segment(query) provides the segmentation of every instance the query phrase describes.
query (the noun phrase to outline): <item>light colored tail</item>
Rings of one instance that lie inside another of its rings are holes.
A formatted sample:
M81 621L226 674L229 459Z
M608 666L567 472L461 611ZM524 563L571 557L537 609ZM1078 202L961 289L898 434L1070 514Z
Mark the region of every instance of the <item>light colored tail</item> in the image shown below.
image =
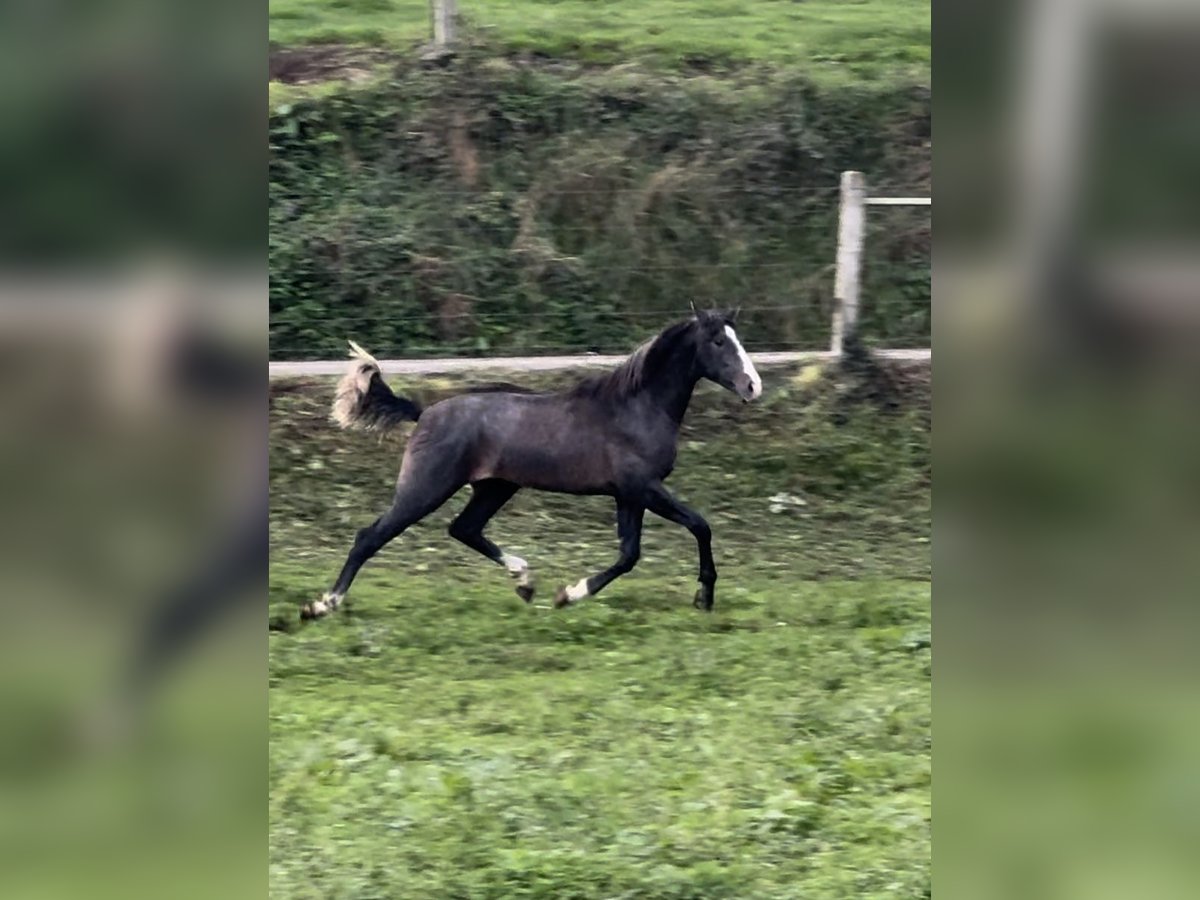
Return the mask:
M378 363L376 359L353 340L348 341L350 349L349 356L352 358L357 358L375 365L378 369Z
M396 396L383 380L379 363L373 356L354 341L349 340L349 356L355 361L337 385L331 412L331 419L344 429L375 431L389 430L404 422L418 420L421 408L411 400Z

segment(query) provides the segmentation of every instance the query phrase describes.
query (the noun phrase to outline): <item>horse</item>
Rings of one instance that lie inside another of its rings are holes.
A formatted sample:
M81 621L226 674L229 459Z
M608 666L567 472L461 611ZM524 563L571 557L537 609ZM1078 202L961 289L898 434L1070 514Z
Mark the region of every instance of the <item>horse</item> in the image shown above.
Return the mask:
M578 495L608 495L615 499L620 550L618 560L603 571L557 590L553 604L558 609L595 595L638 563L644 514L647 510L690 531L698 545L699 584L693 603L698 610L712 611L717 574L711 546L711 530L704 517L671 495L663 483L674 469L679 431L697 382L707 378L749 402L762 396L762 380L735 332L736 314L697 310L689 319L672 324L641 346L613 371L587 378L564 390L541 393L497 385L452 396L423 409L414 401L396 395L384 382L378 361L351 340L353 364L336 389L331 417L341 428L380 432L416 421L405 450L391 509L359 532L332 589L300 610L302 619L316 619L339 608L361 566L409 527L438 509L466 484L471 486L471 499L449 526L449 535L505 569L516 581L516 593L528 604L536 591L527 561L506 553L483 534L487 522L522 488Z

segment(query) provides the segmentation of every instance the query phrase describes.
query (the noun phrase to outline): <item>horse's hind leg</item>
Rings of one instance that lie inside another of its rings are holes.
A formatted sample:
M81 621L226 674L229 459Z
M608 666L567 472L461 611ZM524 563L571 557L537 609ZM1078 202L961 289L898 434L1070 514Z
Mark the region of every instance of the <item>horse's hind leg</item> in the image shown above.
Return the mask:
M452 537L497 563L502 564L517 581L516 593L526 602L530 602L535 593L528 565L523 559L505 553L494 543L484 536L483 529L487 523L519 489L518 485L502 479L486 479L472 484L472 498L449 527L449 533Z
M318 618L336 609L342 602L360 568L385 545L411 526L443 505L462 485L464 481L428 480L415 478L410 476L404 478L398 487L392 507L373 523L357 533L355 542L333 587L319 600L305 605L301 611L302 618Z

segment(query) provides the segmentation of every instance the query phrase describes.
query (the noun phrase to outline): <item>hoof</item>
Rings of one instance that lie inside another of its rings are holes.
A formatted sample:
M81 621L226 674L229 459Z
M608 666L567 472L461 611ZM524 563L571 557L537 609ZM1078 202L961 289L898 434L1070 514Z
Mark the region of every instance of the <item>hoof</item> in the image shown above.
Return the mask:
M710 586L701 585L694 596L693 605L698 609L707 612L711 612L714 604L713 588Z
M556 593L553 602L554 607L559 609L567 607L573 602L568 595L566 586L559 588Z
M319 600L313 601L301 607L300 616L302 620L314 619L322 617L336 610L344 602L344 595L328 592Z
M520 585L515 588L515 590L518 596L526 603L530 603L534 597L535 591L533 585Z
M305 621L320 618L326 614L324 604L319 601L315 601L303 605L300 609L300 620Z

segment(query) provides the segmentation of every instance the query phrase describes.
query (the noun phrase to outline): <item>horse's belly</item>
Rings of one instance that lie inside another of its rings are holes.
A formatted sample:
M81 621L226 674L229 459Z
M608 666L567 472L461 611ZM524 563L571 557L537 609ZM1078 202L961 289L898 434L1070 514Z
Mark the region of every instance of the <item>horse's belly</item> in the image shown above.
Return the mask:
M556 442L541 445L532 443L521 442L513 446L507 447L497 456L491 477L503 478L525 487L568 493L601 493L607 491L610 480L602 451L594 446L564 446Z

